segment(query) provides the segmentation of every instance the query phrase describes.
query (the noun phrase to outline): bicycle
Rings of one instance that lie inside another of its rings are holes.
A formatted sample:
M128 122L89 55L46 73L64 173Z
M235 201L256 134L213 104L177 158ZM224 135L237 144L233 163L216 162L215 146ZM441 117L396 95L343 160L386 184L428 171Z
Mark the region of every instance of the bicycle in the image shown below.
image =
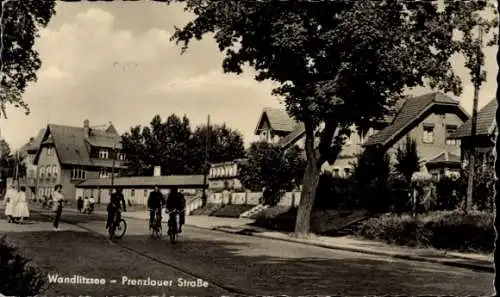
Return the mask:
M160 216L161 212L161 209L157 209L153 220L152 229L152 236L155 238L160 238L162 234L162 228Z
M168 226L168 233L171 243L175 244L177 242L178 236L178 224L177 222L178 214L184 211L184 210L181 211L175 210L171 211L170 211L167 213L171 216L169 217ZM175 216L170 215L171 214L175 214Z
M125 220L120 216L121 211L120 210L116 210L113 221L112 225L108 228L110 239L116 238L117 239L122 239L125 234L127 229L127 225ZM117 235L117 230L118 231L122 233L118 233L120 235Z

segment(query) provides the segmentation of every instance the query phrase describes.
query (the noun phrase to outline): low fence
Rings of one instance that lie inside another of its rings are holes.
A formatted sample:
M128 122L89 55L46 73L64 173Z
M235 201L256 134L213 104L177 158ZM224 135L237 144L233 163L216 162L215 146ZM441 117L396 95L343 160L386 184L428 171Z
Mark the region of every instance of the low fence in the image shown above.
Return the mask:
M209 193L207 203L216 204L239 204L256 205L260 204L260 201L262 196L262 192L228 192L216 193ZM282 197L278 205L287 206L298 206L300 202L300 196L301 192L295 191L297 192L286 192Z

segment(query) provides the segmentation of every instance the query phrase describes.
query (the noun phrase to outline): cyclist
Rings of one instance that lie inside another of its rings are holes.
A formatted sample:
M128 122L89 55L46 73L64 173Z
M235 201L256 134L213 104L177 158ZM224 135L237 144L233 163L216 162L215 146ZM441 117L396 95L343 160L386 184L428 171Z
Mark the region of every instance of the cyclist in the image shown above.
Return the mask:
M185 199L183 194L179 192L177 187L172 187L172 188L169 194L166 205L167 209L170 213L170 217L169 220L175 220L176 212L172 212L175 210L179 211L179 222L178 233L182 233L182 225L184 224L185 220Z
M121 188L116 188L113 193L112 193L110 198L110 202L107 207L108 215L106 226L106 230L107 229L113 225L114 223L120 219L121 212L122 208L121 209L121 204L123 204L123 211L127 212L126 211L126 205L124 197ZM115 216L117 216L115 221Z
M161 210L162 208L166 203L165 199L163 195L159 190L158 186L155 185L154 190L149 195L147 203L148 208L150 212L149 229L152 229L155 216L156 215L157 215L160 222L162 221Z

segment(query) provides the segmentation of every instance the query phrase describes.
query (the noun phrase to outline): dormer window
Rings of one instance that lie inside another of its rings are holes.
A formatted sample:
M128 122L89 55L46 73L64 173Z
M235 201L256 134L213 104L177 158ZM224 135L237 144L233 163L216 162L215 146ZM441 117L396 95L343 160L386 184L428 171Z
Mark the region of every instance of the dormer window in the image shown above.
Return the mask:
M99 159L108 159L109 157L109 151L106 149L100 149L99 152Z
M424 124L423 127L422 142L426 144L430 144L434 143L434 125L432 124Z

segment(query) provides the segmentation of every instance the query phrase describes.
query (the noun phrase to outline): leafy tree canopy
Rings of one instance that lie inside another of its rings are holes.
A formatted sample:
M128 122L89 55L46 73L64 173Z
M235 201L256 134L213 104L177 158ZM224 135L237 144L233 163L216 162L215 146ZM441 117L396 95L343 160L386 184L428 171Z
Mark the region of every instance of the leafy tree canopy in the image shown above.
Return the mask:
M261 191L265 188L267 193L269 193L270 197L266 197L267 203L272 204L278 203L283 191L292 190L297 184L297 178L301 178L305 165L301 148L294 147L284 152L280 147L267 142L257 142L252 144L248 151L246 161L240 165L239 178L244 187L253 191Z
M122 142L123 150L129 162L127 175L152 175L154 166L162 166L162 175L189 174L202 174L205 156L206 126L201 126L192 131L189 120L187 116L179 117L172 113L164 122L159 115L154 116L149 126L143 127L139 126L133 127L122 136ZM213 163L229 161L244 156L243 140L241 134L224 125L215 125L210 127L208 154L208 160Z
M36 73L41 67L41 61L38 53L34 48L35 40L39 35L39 28L47 26L51 18L55 13L55 0L33 1L22 0L18 1L0 0L0 11L1 19L0 34L2 41L2 47L0 55L0 116L2 115L6 118L6 109L7 105L14 104L15 107L23 107L28 115L29 111L28 105L23 101L22 97L28 84L36 82L37 78Z

